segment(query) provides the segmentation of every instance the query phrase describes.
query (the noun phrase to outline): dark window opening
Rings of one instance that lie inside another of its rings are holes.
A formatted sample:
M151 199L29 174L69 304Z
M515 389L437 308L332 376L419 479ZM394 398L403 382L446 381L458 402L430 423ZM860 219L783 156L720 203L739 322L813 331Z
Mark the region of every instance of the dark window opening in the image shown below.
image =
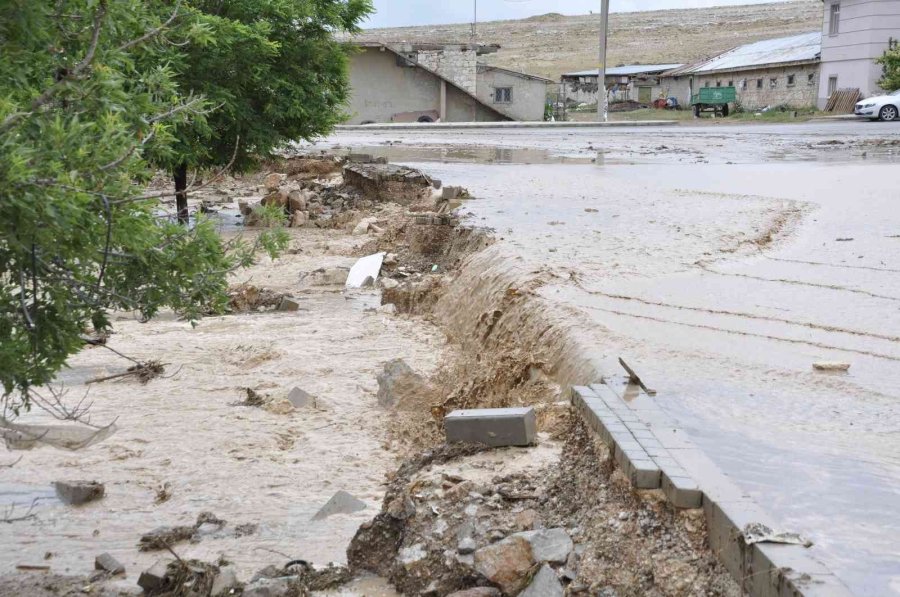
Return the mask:
M500 87L495 89L494 94L494 103L512 103L512 87Z
M763 87L763 80L764 79L761 78L757 79L756 86L757 89L762 89Z

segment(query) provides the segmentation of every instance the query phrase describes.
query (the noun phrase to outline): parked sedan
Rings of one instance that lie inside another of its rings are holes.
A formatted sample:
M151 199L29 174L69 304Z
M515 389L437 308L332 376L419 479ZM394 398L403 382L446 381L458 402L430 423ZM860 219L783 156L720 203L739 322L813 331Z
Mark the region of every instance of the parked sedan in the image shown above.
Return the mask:
M892 93L865 99L856 104L854 114L858 116L868 117L873 120L892 121L900 120L900 89Z

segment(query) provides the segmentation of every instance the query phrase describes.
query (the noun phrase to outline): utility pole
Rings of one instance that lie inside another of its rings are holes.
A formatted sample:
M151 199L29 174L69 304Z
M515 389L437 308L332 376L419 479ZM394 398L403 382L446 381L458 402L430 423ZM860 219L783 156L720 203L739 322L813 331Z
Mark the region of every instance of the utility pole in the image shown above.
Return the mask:
M473 15L472 32L472 36L473 40L477 40L477 0L473 0Z
M607 67L606 63L609 13L609 0L601 0L601 16L599 58L598 87L598 121L603 122L608 122L608 94L605 84L605 80Z

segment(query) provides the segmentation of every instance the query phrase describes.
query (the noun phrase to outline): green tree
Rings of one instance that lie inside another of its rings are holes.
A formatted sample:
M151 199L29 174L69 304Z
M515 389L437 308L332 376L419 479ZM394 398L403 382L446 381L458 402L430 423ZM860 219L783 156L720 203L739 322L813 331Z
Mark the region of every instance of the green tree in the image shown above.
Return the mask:
M900 43L895 43L891 48L886 51L883 56L875 62L883 66L883 76L879 82L879 86L886 91L892 91L900 89Z
M161 163L172 170L177 193L177 210L182 220L187 221L187 171L193 169L230 167L241 172L287 141L307 139L326 134L343 119L342 108L348 98L348 46L335 39L336 34L356 31L360 22L371 10L370 0L187 0L186 4L197 24L206 34L184 48L179 60L172 62L181 89L206 98L218 108L205 119L178 125L174 156L167 156Z
M210 222L200 221L190 230L166 219L154 194L145 190L152 173L146 159L173 159L176 127L205 126L208 102L179 90L170 65L180 60L180 46L194 34L203 37L202 23L181 28L179 39L168 37L181 16L171 3L164 13L156 11L160 4L133 0L0 0L0 287L0 376L3 419L29 406L35 388L49 382L71 354L83 348L86 328L107 329L109 309L136 310L148 317L169 306L190 318L224 307L227 271L250 261L253 248L243 243L224 245ZM264 238L267 249L276 250L284 238Z

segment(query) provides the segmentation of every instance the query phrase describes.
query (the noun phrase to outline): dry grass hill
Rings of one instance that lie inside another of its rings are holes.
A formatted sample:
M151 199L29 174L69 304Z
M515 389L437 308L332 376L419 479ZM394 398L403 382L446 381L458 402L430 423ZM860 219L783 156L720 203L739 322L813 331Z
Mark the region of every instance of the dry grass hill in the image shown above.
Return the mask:
M822 26L822 4L820 0L796 0L791 2L695 9L679 9L613 14L610 20L609 65L692 62L742 44L764 39L817 30ZM488 63L547 77L557 80L562 72L595 68L599 28L599 15L569 16L549 14L521 20L479 23L477 43L500 44L501 51L483 58ZM391 42L472 42L470 23L367 30L355 38L360 40Z

